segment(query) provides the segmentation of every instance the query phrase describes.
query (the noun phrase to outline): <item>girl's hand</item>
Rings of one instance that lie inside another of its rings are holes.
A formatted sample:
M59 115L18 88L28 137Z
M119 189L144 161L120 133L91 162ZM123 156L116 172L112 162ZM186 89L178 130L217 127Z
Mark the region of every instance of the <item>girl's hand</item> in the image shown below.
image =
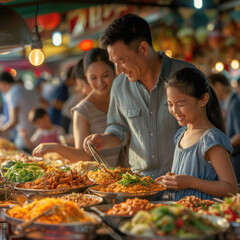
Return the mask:
M35 156L39 157L40 156L44 155L46 153L55 152L57 151L57 147L58 147L61 145L57 143L41 143L43 144L39 144L33 151L32 155Z
M189 188L191 188L191 182L193 177L188 175L174 175L168 176L170 175L165 175L160 177L162 181L162 183L166 188L174 190L179 190Z

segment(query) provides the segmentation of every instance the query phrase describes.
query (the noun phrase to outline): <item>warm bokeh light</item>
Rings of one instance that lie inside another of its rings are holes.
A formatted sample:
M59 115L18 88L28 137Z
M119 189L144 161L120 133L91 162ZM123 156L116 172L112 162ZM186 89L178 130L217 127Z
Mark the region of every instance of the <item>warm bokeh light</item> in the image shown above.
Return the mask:
M172 51L170 50L166 50L165 52L167 56L171 58L172 56Z
M16 77L17 73L18 72L14 69L12 67L9 71L10 74L14 77Z
M93 46L93 41L89 39L86 39L82 41L79 43L79 48L84 51L86 51L90 50Z
M239 67L239 61L235 59L234 58L231 62L231 68L234 69L238 69Z
M10 53L9 51L5 52L2 52L1 55L6 55Z
M29 60L32 65L37 66L41 65L43 63L44 59L44 55L41 49L34 49L30 52L29 56Z
M215 69L219 72L223 71L224 67L223 63L221 62L217 62L215 65Z

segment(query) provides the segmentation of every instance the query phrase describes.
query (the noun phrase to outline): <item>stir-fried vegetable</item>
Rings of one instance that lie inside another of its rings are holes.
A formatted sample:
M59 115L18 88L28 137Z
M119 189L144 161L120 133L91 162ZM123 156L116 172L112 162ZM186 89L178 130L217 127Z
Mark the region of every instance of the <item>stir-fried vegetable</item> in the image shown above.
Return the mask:
M205 213L217 216L219 216L223 217L232 222L236 222L240 223L240 194L237 194L237 195L230 197L225 197L223 203L216 203L209 207L208 210L205 211Z
M36 179L42 176L43 176L44 172L43 168L38 164L36 163L25 163L20 161L16 161L16 163L8 169L5 166L5 170L8 170L4 174L5 177L13 181L13 182L22 183L35 180Z
M122 230L130 233L131 234L141 235L148 236L166 236L189 237L197 237L203 235L207 235L215 233L218 231L218 227L213 224L209 219L200 217L193 213L190 209L178 206L161 206L148 211L140 211L133 217L131 221L127 222L122 226Z
M139 178L139 176L135 175L137 174L132 175L128 173L122 175L122 179L117 183L122 184L127 187L130 184L134 184L132 185L139 183L144 186L148 187L148 185L147 181L144 181ZM148 179L149 182L153 183L155 181L152 179Z
M11 180L7 179L8 178L2 177L0 175L0 201L5 201L14 199L13 198L14 194L16 194L15 190L14 189L14 185Z

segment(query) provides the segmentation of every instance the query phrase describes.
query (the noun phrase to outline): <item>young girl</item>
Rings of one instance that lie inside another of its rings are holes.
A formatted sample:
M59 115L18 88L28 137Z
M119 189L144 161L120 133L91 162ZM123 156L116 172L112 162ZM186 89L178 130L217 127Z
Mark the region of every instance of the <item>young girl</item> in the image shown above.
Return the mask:
M84 71L87 80L92 89L91 93L78 104L73 110L74 133L75 145L76 148L68 147L58 144L41 144L34 149L33 155L40 156L49 152L56 152L66 158L75 162L80 160L89 161L91 157L83 150L83 141L88 135L96 133L104 133L107 126L107 115L110 98L110 92L113 81L115 77L115 68L113 63L109 59L107 51L99 48L95 48L88 51L84 57ZM121 148L121 145L113 148L104 149L101 153L108 162L110 166L119 166L118 159Z
M181 127L175 135L175 143L176 145L171 173L160 177L156 180L162 180L162 183L169 189L176 190L174 193L176 201L188 195L194 195L202 199L213 199L213 197L222 197L226 196L230 193L235 194L237 191L237 184L235 175L232 166L229 153L231 153L232 149L231 143L228 137L224 133L224 124L219 104L214 92L205 76L199 70L191 68L185 68L177 72L166 84L166 88L169 112L175 117Z

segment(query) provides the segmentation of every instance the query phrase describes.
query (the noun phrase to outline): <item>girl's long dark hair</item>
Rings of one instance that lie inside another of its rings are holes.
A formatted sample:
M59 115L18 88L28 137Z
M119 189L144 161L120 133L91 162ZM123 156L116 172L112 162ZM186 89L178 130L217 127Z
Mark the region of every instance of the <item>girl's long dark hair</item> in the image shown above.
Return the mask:
M206 106L206 110L207 116L209 120L215 127L224 132L225 132L225 126L222 114L220 105L216 95L214 91L210 85L208 80L204 74L200 71L198 69L192 68L185 68L178 71L174 74L172 78L169 79L169 81L165 83L165 87L172 86L178 88L178 89L181 93L189 95L198 99L202 99L200 98L206 93L210 94L209 95L209 100Z

